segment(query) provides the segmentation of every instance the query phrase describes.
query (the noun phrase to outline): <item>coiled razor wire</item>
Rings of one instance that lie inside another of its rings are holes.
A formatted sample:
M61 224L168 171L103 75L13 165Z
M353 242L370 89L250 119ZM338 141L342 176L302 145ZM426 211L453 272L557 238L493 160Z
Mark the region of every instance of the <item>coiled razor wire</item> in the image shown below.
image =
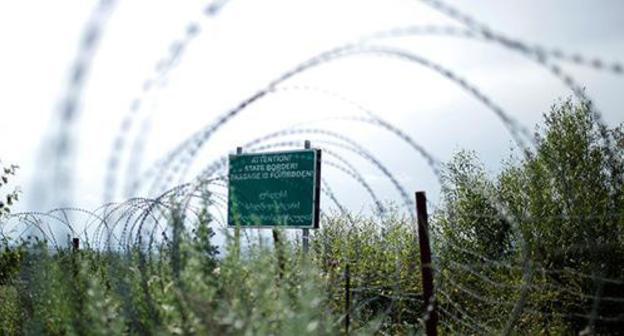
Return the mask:
M202 149L216 132L253 103L276 93L291 90L317 91L335 97L365 113L366 117L343 118L355 122L365 122L390 132L414 149L425 161L436 177L440 179L440 162L406 133L363 106L336 94L308 87L287 87L283 84L296 75L337 59L358 55L373 55L394 58L418 64L439 74L478 100L500 120L518 146L527 154L534 137L489 97L466 79L429 59L401 49L368 44L387 38L418 35L450 36L493 43L524 56L546 69L569 88L578 99L588 103L596 118L613 170L618 159L612 149L611 140L601 114L574 78L563 70L556 62L560 61L620 75L624 72L621 64L564 52L559 49L532 45L496 32L472 17L443 2L435 0L421 0L427 5L459 23L463 27L445 26L417 26L401 27L371 35L313 57L283 74L227 112L217 117L215 121L182 142L153 166L154 176L129 186L128 190L135 191L152 181L151 198L135 197L123 202L112 203L119 177L119 162L143 99L180 61L182 55L199 31L198 23L190 23L182 40L172 43L169 55L159 62L155 76L145 81L143 93L133 101L116 135L108 164L104 197L107 204L93 211L69 207L72 202L74 146L81 95L98 43L115 2L111 0L103 0L98 3L83 35L83 41L73 64L69 83L65 91L57 131L53 131L52 176L50 187L40 188L43 200L51 189L58 191L61 207L47 212L28 212L11 215L0 235L7 236L7 231L19 231L19 237L36 231L57 248L61 247L50 222L57 223L73 235L83 237L88 244L112 249L114 240L118 248L127 252L136 247L143 251L145 237L149 238L145 248L150 256L157 232L166 232L166 226L162 224L169 212L182 207L181 226L173 230L183 229L187 215L198 216L198 208L191 203L205 196L199 191L224 178L213 176L226 169L226 159L217 159L188 183L184 183L191 167ZM245 146L250 150L267 150L284 147L301 147L301 141L283 141L282 138L314 135L321 138L314 142L355 153L382 171L402 196L409 214L413 216L412 200L390 170L361 145L345 136L327 130L300 127L276 132L255 140ZM623 283L618 279L605 278L597 274L585 274L570 270L550 270L530 260L525 242L521 240L518 249L524 254L521 266L501 265L515 268L523 274L522 284L512 287L520 294L516 302L499 302L485 297L437 271L438 288L442 278L456 289L485 303L506 306L512 311L502 333L508 335L522 312L539 313L525 306L529 291L543 288L533 282L533 272L566 272L602 283ZM478 333L491 333L493 327L471 318L441 287L439 294L447 299L451 306L440 307L441 313L458 323ZM344 173L365 189L381 213L383 209L375 192L357 168L332 149L324 148L337 162L328 161L326 164ZM596 320L614 320L610 317L598 316L597 305L602 301L621 302L620 298L602 297L598 288L595 294L573 293L584 299L594 298L594 303L591 314L576 314L588 319L590 328ZM518 220L511 215L496 195L486 194L486 199L507 222L518 232ZM356 226L348 211L336 196L327 181L323 180L323 192L351 222L351 229ZM500 287L494 280L474 271L474 267L451 262L452 267L471 273L491 286ZM139 157L145 141L142 130L135 139L129 163ZM227 1L214 1L204 9L207 16L216 16ZM214 198L225 207L225 193ZM86 217L80 231L77 215ZM152 299L147 296L148 309L153 312ZM395 280L395 292L400 292L399 282ZM127 174L126 182L131 184L133 179ZM282 141L277 143L265 143L269 140ZM461 315L456 317L451 307ZM619 174L610 174L615 179Z

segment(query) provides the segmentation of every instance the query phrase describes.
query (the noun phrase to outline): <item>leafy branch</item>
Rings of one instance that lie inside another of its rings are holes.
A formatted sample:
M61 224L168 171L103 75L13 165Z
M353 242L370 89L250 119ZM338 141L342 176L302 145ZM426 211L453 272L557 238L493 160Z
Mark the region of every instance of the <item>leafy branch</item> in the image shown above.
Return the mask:
M0 217L8 215L11 211L10 209L14 202L18 201L20 196L21 192L19 188L15 187L13 190L4 195L0 197ZM7 187L12 177L16 175L16 171L20 168L14 164L7 166L2 165L2 161L0 159L0 166L2 170L0 172L0 196L3 188Z

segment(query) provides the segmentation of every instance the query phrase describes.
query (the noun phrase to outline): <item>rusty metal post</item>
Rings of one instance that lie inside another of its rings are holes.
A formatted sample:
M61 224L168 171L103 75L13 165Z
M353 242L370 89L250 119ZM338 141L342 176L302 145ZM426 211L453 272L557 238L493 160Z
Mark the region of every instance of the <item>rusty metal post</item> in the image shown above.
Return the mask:
M437 325L438 319L435 299L434 296L433 271L431 256L431 251L429 238L428 217L426 199L426 195L424 191L416 192L416 205L420 254L424 300L426 309L425 314L425 327L427 336L437 336Z

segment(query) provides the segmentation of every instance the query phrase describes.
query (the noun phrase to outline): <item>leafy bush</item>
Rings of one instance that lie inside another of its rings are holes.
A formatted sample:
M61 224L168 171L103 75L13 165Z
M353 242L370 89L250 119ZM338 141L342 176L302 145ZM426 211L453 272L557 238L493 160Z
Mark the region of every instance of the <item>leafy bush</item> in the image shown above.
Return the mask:
M440 234L439 245L441 268L451 270L461 269L463 265L474 265L451 276L442 271L448 287L453 288L446 301L461 305L467 314L491 321L497 327L502 327L501 311L511 312L511 306L521 298L526 287L524 315L516 317L523 328L537 332L547 330L578 334L581 330L610 333L624 328L621 315L624 310L624 291L622 266L624 262L624 165L622 128L606 129L599 125L588 101L575 103L569 99L554 106L545 117L545 125L536 132L537 142L535 150L506 163L506 168L495 178L489 178L473 153L461 152L447 165L444 190L444 206L436 215ZM486 298L499 298L492 302Z
M61 248L51 252L46 241L31 239L19 242L3 237L0 256L0 334L99 334L226 334L247 335L342 334L348 317L351 332L358 334L415 334L422 331L424 313L417 236L414 220L388 205L390 211L377 218L345 213L325 213L319 230L312 232L307 253L298 239L281 230L274 230L272 243L260 237L243 247L236 228L219 250L215 244L207 194L198 208L183 207L173 199L162 208L162 217L154 211L140 212L163 236L145 243L146 235L125 233L124 244L77 251ZM543 128L538 128L536 146L519 157L510 157L499 174L491 178L474 152L461 151L446 165L442 179L442 201L431 220L435 256L436 296L440 314L440 332L447 334L494 334L512 330L522 334L562 334L585 333L616 334L624 329L624 220L624 133L621 128L607 129L599 125L589 103L566 100L552 107Z

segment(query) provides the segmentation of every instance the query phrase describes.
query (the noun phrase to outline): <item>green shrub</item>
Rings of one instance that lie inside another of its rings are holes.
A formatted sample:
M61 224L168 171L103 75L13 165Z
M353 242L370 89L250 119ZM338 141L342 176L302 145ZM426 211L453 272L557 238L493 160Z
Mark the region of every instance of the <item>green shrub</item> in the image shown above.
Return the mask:
M504 314L511 316L512 306L524 296L524 314L517 316L517 327L536 333L546 330L577 334L583 330L612 333L623 329L624 293L622 266L624 262L624 154L622 128L606 129L599 124L589 102L574 102L569 99L554 106L545 117L545 125L536 131L537 143L535 150L522 157L510 160L495 179L488 176L474 154L460 151L447 166L443 189L444 204L436 215L435 225L439 227L440 237L437 249L440 255L443 283L449 290L442 302L447 305L454 303L461 306L468 316L476 316L498 329L505 325Z

